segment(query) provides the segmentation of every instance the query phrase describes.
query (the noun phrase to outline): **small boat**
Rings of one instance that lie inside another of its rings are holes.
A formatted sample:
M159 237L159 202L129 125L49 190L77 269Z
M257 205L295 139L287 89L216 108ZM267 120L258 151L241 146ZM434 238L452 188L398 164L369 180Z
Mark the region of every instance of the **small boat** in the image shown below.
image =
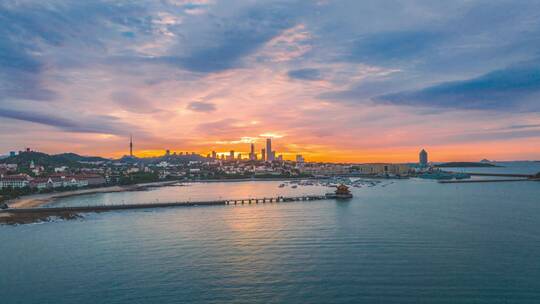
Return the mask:
M281 188L285 187L285 184L281 184L280 183L279 188Z
M290 187L294 189L298 187L297 185L293 185L294 186Z

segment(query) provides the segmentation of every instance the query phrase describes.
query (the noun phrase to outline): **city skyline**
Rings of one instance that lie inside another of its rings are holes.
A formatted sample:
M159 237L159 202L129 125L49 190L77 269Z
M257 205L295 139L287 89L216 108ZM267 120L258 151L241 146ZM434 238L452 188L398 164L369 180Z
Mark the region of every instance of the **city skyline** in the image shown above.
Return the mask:
M195 151L204 155L211 151L239 151L248 156L250 142L256 143L259 155L267 136L278 140L273 147L291 160L298 153L313 161L344 162L408 162L417 160L418 147L426 147L437 161L520 160L540 160L540 107L536 98L540 95L540 62L538 54L540 21L534 12L540 10L540 4L533 2L456 1L452 2L394 1L390 2L330 1L144 1L114 5L117 1L7 1L0 5L0 84L0 154L28 146L51 153L71 152L108 157L119 157L126 154L126 137L133 133L137 143L133 153L142 156L157 156L165 149L173 151Z
M162 153L153 153L152 155L136 154L133 149L134 145L132 133L130 134L128 148L130 154L123 154L122 157L148 158L166 156L198 155L204 157L220 160L240 160L267 161L271 162L275 160L280 161L293 161L302 163L307 162L340 163L393 163L389 161L376 161L356 162L346 161L342 162L313 160L306 160L305 156L301 154L285 153L279 152L272 148L272 143L271 138L264 139L264 144L260 154L257 153L256 146L254 142L249 143L249 152L242 150L237 151L233 150L220 151L212 150L207 153L192 151L187 151L184 149L176 150L166 149L158 150ZM412 164L417 163L422 166L426 167L432 163L443 163L449 161L443 161L437 160L433 161L429 158L426 149L421 148L416 155L417 160L394 162L397 163L407 163ZM42 151L34 151L27 146L24 150L15 151L11 151L3 156L14 156L22 152L44 152ZM499 160L482 158L484 159L472 161L472 162L501 161L540 161L540 160ZM83 155L81 156L101 156L99 155ZM272 159L268 159L268 155L272 155ZM72 151L61 151L67 153ZM269 147L271 152L267 152ZM114 157L109 158L114 160Z

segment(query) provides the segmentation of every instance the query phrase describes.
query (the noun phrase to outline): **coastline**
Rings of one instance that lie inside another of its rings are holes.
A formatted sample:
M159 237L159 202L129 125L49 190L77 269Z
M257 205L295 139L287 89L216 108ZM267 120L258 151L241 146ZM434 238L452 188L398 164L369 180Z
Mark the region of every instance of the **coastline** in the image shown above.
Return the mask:
M113 186L104 187L88 189L83 189L61 192L46 193L29 195L8 201L7 205L11 208L15 209L20 208L32 208L41 207L51 202L55 199L89 194L100 193L126 192L129 191L140 191L152 187L162 187L178 183L178 181L165 181L161 182L157 182L121 186L117 185Z
M262 181L289 181L307 179L305 178L294 178L279 177L275 178L249 178L227 179L214 179L200 180L178 181L166 181L138 184L122 186L118 185L88 189L83 189L61 192L57 192L37 194L32 194L8 201L7 204L11 209L24 208L32 208L41 207L55 200L55 199L89 194L102 193L127 192L130 191L140 191L154 187L162 187L184 182L191 183L206 183L229 182Z

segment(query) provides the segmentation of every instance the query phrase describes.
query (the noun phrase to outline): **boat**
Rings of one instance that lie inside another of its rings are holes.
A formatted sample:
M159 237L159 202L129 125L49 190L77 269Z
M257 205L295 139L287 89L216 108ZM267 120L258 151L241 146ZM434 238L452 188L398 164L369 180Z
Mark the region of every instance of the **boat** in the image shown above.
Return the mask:
M353 197L353 196L349 189L346 185L342 184L340 184L339 186L338 184L336 191L333 193L328 193L325 195L327 198L344 199L349 199Z
M294 186L290 187L294 189L298 187L297 185L293 185Z
M281 184L280 183L279 188L281 188L285 187L285 184Z

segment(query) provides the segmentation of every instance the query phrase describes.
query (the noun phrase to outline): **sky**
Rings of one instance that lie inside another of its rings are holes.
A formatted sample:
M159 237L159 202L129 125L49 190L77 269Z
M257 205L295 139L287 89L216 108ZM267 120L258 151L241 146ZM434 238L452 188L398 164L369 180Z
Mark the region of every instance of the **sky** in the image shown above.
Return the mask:
M301 153L309 161L354 162L398 162L417 161L419 149L425 148L433 161L478 161L482 159L511 160L540 159L540 1L461 0L445 1L356 1L152 0L129 1L107 0L15 0L0 2L0 154L29 148L49 153L74 152L79 154L118 157L128 153L129 134L133 134L135 155L141 156L160 155L165 150L202 153L235 151L247 153L252 141L260 151L267 137L273 138L274 148L288 160Z

